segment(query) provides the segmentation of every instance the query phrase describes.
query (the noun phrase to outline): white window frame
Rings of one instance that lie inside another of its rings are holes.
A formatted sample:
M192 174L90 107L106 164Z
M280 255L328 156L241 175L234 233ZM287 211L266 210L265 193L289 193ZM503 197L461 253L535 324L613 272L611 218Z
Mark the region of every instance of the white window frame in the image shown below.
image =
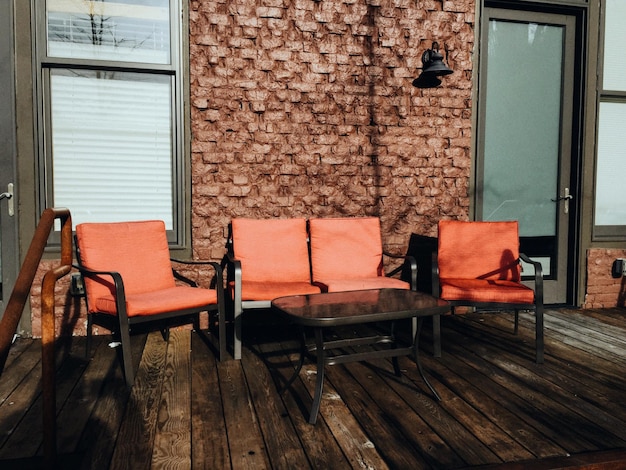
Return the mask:
M169 63L132 62L124 58L118 61L107 59L99 60L65 57L48 57L47 34L46 0L31 0L35 40L35 96L38 120L38 162L37 169L39 214L47 207L55 206L54 196L53 151L51 104L51 75L61 69L72 70L124 73L166 78L170 83L170 139L172 212L170 228L168 226L168 240L172 248L184 248L186 244L186 227L188 223L186 205L187 198L186 172L187 166L184 159L186 151L185 138L186 132L184 114L183 54L181 52L187 43L182 34L185 25L181 23L185 2L181 0L169 0L170 46ZM128 220L128 217L121 212L118 217L111 216L111 220ZM148 212L144 217L136 216L132 219L143 219L156 218ZM53 245L58 243L58 233L54 233L50 241ZM116 203L112 202L110 211L115 214ZM111 189L115 191L116 186L112 184ZM73 220L75 225L81 220Z

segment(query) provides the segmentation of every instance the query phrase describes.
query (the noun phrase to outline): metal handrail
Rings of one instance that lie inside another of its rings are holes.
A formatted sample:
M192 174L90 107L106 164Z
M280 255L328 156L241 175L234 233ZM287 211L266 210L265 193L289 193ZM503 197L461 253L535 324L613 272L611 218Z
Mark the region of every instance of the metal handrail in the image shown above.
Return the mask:
M44 275L41 294L42 304L41 320L42 324L42 383L44 460L52 469L56 463L56 398L55 375L55 328L54 307L55 303L54 292L56 281L70 272L72 265L72 226L70 210L63 208L47 208L43 212L21 268L0 324L0 376L4 368L9 351L27 300L49 236L56 219L61 220L61 262L59 266L50 270Z

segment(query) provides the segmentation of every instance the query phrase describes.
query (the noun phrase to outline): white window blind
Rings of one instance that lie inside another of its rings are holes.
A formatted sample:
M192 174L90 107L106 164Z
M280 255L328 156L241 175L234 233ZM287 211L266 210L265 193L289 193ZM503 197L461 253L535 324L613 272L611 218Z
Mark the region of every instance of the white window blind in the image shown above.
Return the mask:
M92 221L103 222L146 219L163 219L170 230L173 226L173 188L171 92L171 77L151 74L56 69L51 71L50 83L51 101L53 188L55 206L69 208L75 224Z

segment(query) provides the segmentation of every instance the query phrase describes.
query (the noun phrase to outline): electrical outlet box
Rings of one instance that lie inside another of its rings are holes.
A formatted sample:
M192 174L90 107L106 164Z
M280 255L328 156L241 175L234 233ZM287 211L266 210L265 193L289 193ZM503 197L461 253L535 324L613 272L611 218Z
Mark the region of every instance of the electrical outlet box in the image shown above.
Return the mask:
M613 263L612 268L612 277L614 278L618 278L626 275L626 260L621 258L617 258Z
M70 294L77 297L84 296L85 294L83 279L82 275L79 273L72 273L70 280Z

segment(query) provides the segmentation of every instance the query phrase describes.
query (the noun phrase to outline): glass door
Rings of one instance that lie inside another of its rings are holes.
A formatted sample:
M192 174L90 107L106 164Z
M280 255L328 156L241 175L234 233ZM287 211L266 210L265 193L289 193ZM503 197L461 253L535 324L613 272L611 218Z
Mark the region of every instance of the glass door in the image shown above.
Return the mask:
M575 18L571 16L486 8L482 23L480 64L478 150L476 182L476 219L489 221L519 220L521 251L542 263L545 281L545 303L567 303L570 216L573 212L576 189L571 187L570 180L572 156L572 112ZM526 274L531 275L533 271L528 267Z
M13 34L11 2L0 2L0 31L4 31L0 38L0 94L0 148L0 317L3 314L17 275L18 257L17 252L16 205L14 193L15 155L14 93L13 50Z

